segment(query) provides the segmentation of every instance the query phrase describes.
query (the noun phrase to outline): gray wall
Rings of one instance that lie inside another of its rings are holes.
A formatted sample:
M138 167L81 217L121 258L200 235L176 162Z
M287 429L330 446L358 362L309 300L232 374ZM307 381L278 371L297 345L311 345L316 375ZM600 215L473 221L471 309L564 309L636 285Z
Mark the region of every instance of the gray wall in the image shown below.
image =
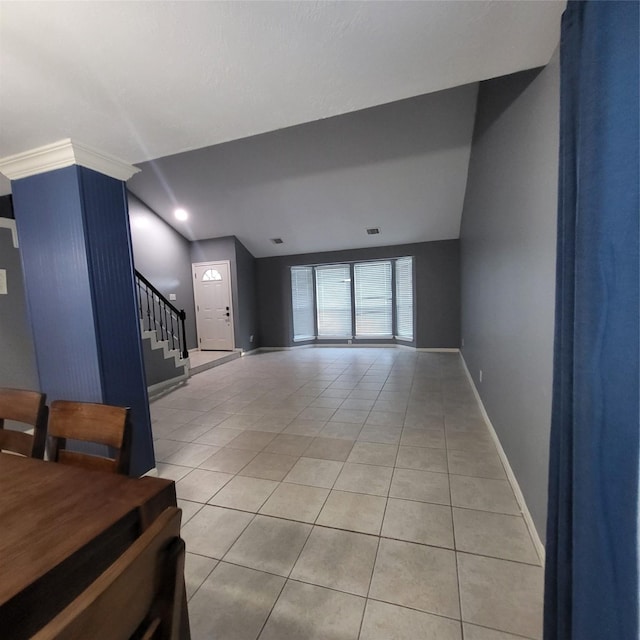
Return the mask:
M191 246L191 259L193 263L223 261L229 260L231 271L232 301L234 312L234 325L235 347L248 351L258 346L258 327L257 310L255 300L255 259L234 235L193 242ZM253 343L250 339L254 336Z
M189 349L197 347L194 300L190 252L190 242L178 233L158 216L133 194L129 193L129 210L134 262L135 268L153 284L165 297L169 298L169 294L176 293L176 300L171 302L179 309L184 309L186 313L186 325L187 345Z
M238 305L239 315L238 319L239 335L236 339L237 346L246 351L251 350L259 346L259 325L257 295L256 266L256 260L253 256L240 241L235 239L236 251L236 269L238 285Z
M455 348L459 347L460 327L460 303L459 240L442 241L350 250L256 259L260 329L260 345L266 347L280 347L293 345L290 266L413 256L415 261L415 306L416 310L415 345L420 348Z
M552 371L555 275L555 254L559 128L559 66L557 53L545 69L525 72L481 83L461 232L462 322L463 354L520 485L540 536L544 540L546 516ZM483 370L483 383L479 382L479 369Z
M0 295L0 386L39 390L39 385L33 341L27 310L22 269L20 258L19 249L13 247L11 230L0 226L0 269L5 269L7 273L7 295ZM9 195L0 199L3 213L8 213L5 207L9 201Z

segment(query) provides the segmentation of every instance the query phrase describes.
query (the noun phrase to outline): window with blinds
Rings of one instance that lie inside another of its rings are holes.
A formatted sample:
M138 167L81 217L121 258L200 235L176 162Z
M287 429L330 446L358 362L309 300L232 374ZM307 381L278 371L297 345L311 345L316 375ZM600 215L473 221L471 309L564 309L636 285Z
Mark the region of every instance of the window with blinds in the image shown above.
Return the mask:
M316 283L316 296L318 337L351 338L353 334L352 329L351 294L351 274L350 265L327 265L315 267Z
M412 341L414 336L413 317L413 260L410 256L404 258L400 258L395 261L395 294L396 316L396 328L397 338L404 340Z
M413 278L413 260L410 256L403 258L344 264L331 264L291 267L292 307L294 341L321 339L396 339L410 341L414 339Z
M354 263L355 323L355 337L368 338L376 337L389 338L393 337L392 271L391 260L382 262Z
M294 340L303 340L315 338L315 311L313 281L313 267L292 267L291 272L293 322Z

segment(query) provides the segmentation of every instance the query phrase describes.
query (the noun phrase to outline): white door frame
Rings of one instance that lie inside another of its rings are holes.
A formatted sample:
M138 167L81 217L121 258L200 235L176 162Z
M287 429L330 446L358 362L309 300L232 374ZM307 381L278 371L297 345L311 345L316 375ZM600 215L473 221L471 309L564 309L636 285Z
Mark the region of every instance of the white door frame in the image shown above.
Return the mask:
M235 338L233 296L233 290L231 284L232 271L231 270L231 264L229 260L218 260L214 261L209 261L192 263L192 274L193 278L192 283L194 294L194 305L196 312L196 326L198 342L198 348L200 351L200 320L199 307L197 298L196 279L196 267L213 266L219 264L226 264L229 276L228 280L229 304L232 346L231 351L235 351Z

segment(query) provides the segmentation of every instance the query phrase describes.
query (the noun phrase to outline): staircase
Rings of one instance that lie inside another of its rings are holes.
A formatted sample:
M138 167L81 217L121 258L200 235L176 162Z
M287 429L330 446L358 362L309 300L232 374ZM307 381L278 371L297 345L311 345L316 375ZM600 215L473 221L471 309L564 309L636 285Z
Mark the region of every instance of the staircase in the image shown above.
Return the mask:
M149 395L154 395L169 387L186 380L190 374L189 356L186 344L185 323L185 311L178 309L141 274L136 270L136 290L138 301L138 311L141 330L145 370Z

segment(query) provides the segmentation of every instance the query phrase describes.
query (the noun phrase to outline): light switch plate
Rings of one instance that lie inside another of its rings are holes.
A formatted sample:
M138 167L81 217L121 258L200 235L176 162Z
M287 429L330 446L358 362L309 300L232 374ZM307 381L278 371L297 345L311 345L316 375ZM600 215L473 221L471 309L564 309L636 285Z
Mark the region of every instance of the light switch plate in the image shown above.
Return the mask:
M0 295L5 295L8 293L7 288L7 282L6 269L0 269Z
M175 301L177 299L176 294L172 293L170 294L169 295L169 300L171 301Z

